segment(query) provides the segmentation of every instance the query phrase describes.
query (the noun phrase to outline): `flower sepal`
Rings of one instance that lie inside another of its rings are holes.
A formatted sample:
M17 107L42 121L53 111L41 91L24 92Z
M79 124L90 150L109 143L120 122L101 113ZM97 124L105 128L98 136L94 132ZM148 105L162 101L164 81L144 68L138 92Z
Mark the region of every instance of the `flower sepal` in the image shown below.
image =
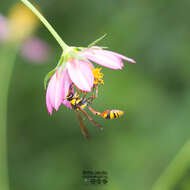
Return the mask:
M61 71L63 71L65 67L66 63L66 56L64 54L64 52L63 52L57 65L54 69L47 73L44 79L44 88L46 91L47 85L47 84L52 75L58 70L58 75L60 75Z
M45 91L47 87L47 84L52 75L56 72L57 69L55 67L54 69L47 73L44 79L44 87Z
M104 38L108 35L106 34L104 34L104 35L94 41L88 45L88 48L90 48L94 46L98 43Z
M75 51L72 51L69 53L71 57L73 57L75 59L79 60L88 61L87 58L84 57L79 55L78 51L77 50L73 50ZM77 49L77 48L76 47L76 49Z

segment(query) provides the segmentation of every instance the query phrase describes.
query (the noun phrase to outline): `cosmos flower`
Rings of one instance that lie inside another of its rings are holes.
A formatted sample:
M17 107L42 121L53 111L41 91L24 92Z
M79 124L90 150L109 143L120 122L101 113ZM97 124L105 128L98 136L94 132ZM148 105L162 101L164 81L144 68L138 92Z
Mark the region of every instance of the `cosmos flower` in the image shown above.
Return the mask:
M79 52L78 51L78 55L83 57L87 59L77 59L72 56L68 58L65 66L63 71L59 73L59 68L50 79L46 93L46 102L47 108L49 113L52 114L53 107L57 111L59 107L63 102L66 106L70 108L69 102L65 99L68 94L70 85L73 83L76 87L82 91L90 92L93 86L99 84L97 83L104 84L102 79L103 75L100 71L101 69L94 68L93 64L89 61L92 61L100 65L113 69L122 69L123 65L122 59L126 60L129 62L134 63L136 62L132 59L111 51L105 50L95 46L88 49L85 49Z

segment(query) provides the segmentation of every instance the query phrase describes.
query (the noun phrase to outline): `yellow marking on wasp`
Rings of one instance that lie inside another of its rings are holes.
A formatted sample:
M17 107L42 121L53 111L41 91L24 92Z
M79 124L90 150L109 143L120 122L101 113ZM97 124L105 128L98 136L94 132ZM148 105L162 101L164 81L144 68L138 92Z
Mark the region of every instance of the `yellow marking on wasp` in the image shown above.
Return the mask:
M86 106L86 104L84 104L80 106L83 110Z
M103 117L106 118L107 116L107 112L105 112L104 114L103 112Z
M110 119L114 119L115 117L114 116L114 112L110 112Z
M76 104L80 103L81 101L81 99L77 99L79 100L76 100Z
M125 113L123 111L118 111L117 113L119 118L121 116Z
M76 103L76 99L73 99L69 102L73 105L77 104Z

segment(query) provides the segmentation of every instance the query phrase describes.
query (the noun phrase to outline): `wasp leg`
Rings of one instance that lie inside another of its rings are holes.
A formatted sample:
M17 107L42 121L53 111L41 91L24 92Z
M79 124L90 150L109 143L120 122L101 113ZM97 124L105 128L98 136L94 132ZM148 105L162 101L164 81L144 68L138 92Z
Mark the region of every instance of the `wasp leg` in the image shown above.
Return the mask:
M98 85L95 86L96 92L96 96L94 97L98 97Z
M91 96L93 97L88 97L87 99L89 104L92 104L93 100L97 98L95 97Z
M80 124L82 134L88 139L90 139L90 136L87 130L86 131L86 127L80 115L79 116L79 112L75 110L76 114Z
M86 97L87 93L88 92L84 92L82 98L83 99Z
M89 97L86 99L90 99L93 100L97 98L93 96L92 96L93 97Z
M94 84L92 96L95 97L95 86Z
M86 112L87 111L85 111L79 107L78 106L79 109L90 122L95 126L100 129L103 129L101 125L94 121Z
M87 98L88 99L90 99L90 103L92 103L94 99L98 98L97 97L97 92L95 96L95 88L98 86L94 86L93 88L93 92L92 96Z
M98 96L98 85L94 85L93 88L93 97L97 98Z
M101 116L101 113L94 110L92 107L88 106L88 109L95 115Z

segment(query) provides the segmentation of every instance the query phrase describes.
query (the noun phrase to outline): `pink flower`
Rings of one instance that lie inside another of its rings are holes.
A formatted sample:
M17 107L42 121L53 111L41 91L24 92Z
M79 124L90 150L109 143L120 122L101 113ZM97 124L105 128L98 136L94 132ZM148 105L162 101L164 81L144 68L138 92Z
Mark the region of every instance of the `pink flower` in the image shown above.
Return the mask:
M136 63L133 59L129 58L117 53L110 51L101 49L100 47L94 46L89 49L84 50L81 54L83 56L91 61L95 62L96 63L105 67L107 67L113 69L122 69L122 68L124 64L122 61L123 58L125 60L132 63Z
M47 60L48 58L49 52L50 54L49 47L46 42L36 37L31 37L23 42L21 49L21 55L25 58L35 63L43 62Z
M51 115L54 108L56 112L61 104L65 104L68 108L72 108L71 107L70 103L66 100L66 96L68 95L70 85L73 84L79 89L83 91L90 92L94 85L94 76L93 71L94 67L90 61L92 61L100 65L113 69L120 69L122 68L124 64L123 65L122 59L126 60L129 62L134 63L136 62L132 59L111 51L101 49L101 48L97 47L93 47L89 49L86 49L78 53L80 57L81 56L86 58L86 60L81 59L77 59L73 57L70 57L66 63L64 69L61 73L58 71L50 78L50 82L49 82L46 94L46 103L49 114L50 113Z

